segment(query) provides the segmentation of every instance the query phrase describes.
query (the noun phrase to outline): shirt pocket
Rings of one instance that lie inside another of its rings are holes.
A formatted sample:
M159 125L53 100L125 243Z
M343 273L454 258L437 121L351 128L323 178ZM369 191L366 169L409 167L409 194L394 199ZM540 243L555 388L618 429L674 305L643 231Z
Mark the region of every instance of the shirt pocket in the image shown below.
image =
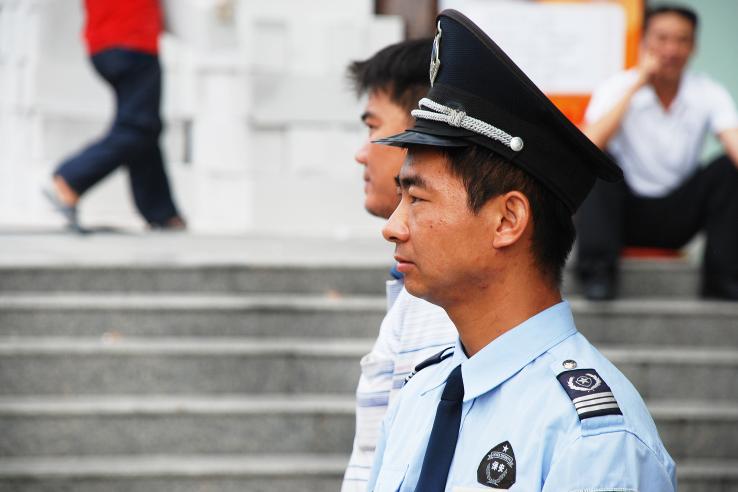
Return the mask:
M400 468L382 467L379 474L374 492L398 492L402 486L407 472L408 467L407 465Z

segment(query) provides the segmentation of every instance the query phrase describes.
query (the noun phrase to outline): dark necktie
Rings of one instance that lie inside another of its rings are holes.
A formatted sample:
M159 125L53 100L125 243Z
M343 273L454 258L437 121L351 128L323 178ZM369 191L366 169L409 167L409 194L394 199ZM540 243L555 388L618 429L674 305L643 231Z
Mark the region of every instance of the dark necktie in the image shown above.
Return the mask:
M435 418L415 492L440 492L444 491L451 463L455 452L461 419L462 404L464 389L460 364L450 374L438 405Z

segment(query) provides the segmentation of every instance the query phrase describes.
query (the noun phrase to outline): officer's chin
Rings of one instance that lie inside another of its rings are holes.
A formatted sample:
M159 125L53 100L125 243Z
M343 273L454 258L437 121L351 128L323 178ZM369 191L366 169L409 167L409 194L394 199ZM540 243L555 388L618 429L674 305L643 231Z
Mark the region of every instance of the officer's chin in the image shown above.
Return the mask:
M404 282L405 289L413 296L424 300L430 303L441 306L437 297L433 296L433 291L430 289L418 279L417 270L415 273L412 270L405 273Z

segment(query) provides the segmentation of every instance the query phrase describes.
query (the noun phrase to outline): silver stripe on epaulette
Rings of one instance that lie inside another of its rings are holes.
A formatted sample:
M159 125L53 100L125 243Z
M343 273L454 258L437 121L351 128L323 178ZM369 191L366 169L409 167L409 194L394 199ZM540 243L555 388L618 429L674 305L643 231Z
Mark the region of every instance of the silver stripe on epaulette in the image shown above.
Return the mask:
M577 412L580 416L584 414L589 413L600 410L609 409L619 409L618 403L611 403L609 404L598 405L587 407L582 408L577 410Z
M604 397L606 398L601 398L578 403L577 402L574 407L578 409L588 407L593 405L597 405L607 403L617 403L615 399L611 397Z
M608 397L613 397L613 396L612 392L598 392L600 393L596 393L579 397L572 400L575 404L580 402L599 398Z

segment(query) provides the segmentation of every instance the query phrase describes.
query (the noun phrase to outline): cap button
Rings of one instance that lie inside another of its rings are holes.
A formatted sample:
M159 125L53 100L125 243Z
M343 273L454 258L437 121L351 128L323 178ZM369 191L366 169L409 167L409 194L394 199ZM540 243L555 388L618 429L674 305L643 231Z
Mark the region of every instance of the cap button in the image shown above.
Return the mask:
M570 370L575 369L577 368L577 364L576 361L572 360L567 360L562 363L563 367Z
M510 141L510 148L514 151L518 152L518 151L522 150L523 146L523 140L519 137L513 137Z

